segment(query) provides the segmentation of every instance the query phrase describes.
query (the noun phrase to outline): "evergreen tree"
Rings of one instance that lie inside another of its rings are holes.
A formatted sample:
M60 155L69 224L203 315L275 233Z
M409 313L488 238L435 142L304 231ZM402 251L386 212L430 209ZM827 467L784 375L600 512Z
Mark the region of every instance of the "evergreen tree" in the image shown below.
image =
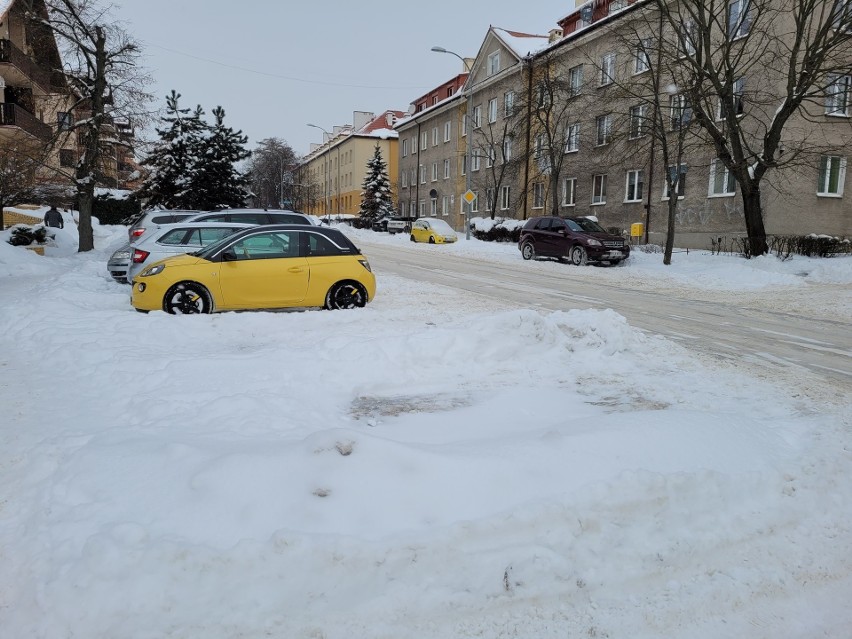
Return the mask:
M382 157L380 148L377 142L373 156L367 163L368 171L363 183L362 199L359 212L360 218L368 225L379 218L392 215L394 211L391 195L390 183L387 172L387 166Z
M194 208L204 210L239 207L243 206L249 194L249 180L236 169L235 165L249 157L251 153L244 147L248 140L247 136L224 125L225 111L219 106L212 111L215 121L208 136L201 142L195 170L191 172L190 197Z
M191 186L195 178L195 173L200 163L198 155L203 148L208 125L202 120L203 111L199 105L194 111L178 107L180 95L173 90L167 98L166 114L161 120L163 126L155 130L161 139L150 155L141 163L149 168L150 174L138 191L139 198L146 200L148 206L159 206L169 209L180 208L195 209Z

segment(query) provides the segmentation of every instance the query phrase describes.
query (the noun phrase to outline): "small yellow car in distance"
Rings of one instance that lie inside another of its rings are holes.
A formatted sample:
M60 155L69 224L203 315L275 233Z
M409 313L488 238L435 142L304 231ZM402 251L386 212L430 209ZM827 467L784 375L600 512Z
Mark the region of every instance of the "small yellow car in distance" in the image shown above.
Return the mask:
M140 312L162 310L174 314L208 313L220 311L319 307L331 309L361 308L374 298L376 283L368 261L348 238L338 230L304 225L268 225L248 228L194 253L168 258L150 265L132 279L131 305Z
M431 244L450 243L456 242L458 238L456 234L446 221L436 218L418 218L412 225L410 236L411 242L427 242Z

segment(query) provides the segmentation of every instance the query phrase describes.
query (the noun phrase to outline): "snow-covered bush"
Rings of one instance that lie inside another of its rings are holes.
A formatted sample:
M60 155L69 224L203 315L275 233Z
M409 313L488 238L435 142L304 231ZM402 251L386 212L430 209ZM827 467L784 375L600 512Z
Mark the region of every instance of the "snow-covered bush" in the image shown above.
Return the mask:
M526 220L505 219L497 217L493 219L477 217L471 219L471 230L474 237L484 241L509 242L518 243L521 230L526 222Z

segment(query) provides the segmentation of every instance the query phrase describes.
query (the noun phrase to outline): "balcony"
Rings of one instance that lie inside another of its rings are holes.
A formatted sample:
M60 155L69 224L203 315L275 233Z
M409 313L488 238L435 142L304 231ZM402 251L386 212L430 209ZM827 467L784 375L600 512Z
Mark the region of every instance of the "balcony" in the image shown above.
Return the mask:
M3 69L3 65L11 65L14 77L8 78L13 80L13 84L23 85L31 81L41 86L45 91L50 92L53 84L51 81L52 73L39 65L7 39L0 39L0 69Z
M0 112L0 127L16 127L33 136L43 141L48 141L52 135L52 128L18 105L11 103L3 103Z

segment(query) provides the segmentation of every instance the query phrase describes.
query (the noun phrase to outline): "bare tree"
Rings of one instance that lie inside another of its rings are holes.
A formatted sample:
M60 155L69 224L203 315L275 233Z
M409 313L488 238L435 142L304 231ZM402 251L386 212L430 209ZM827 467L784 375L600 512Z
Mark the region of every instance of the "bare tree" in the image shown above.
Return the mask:
M486 122L476 129L473 143L480 162L484 160L485 164L482 179L486 194L491 194L486 199L486 211L492 220L496 217L496 213L501 195L501 188L514 182L525 159L519 151L519 143L515 135L520 122L514 99L505 101L503 106L504 118L497 117L496 97L494 107L489 106ZM516 93L510 93L513 99Z
M284 140L277 138L267 138L258 142L257 146L248 162L248 170L255 199L256 205L265 208L275 208L281 206L297 208L297 201L300 197L298 170L298 157L290 145Z
M15 203L43 197L37 177L37 171L44 165L47 148L40 145L33 145L22 142L17 145L0 147L0 229L5 228L3 213L4 207Z
M820 140L798 133L797 123L846 105L852 96L848 80L852 70L852 4L847 0L679 0L652 0L663 21L659 37L667 42L659 47L665 67L676 69L677 90L687 97L695 120L714 150L715 156L739 185L751 256L768 252L761 197L764 178L774 169L795 165L831 146L831 140Z
M29 19L52 31L64 56L63 73L71 95L69 112L84 115L78 119L66 122L60 133L61 141L74 138L79 139L82 152L71 175L76 190L79 212L79 252L88 251L94 248L91 214L96 184L102 176L102 169L106 157L121 141L116 133L115 122L126 121L138 124L146 115L146 105L153 99L144 89L147 80L139 65L140 47L110 14L109 7L104 7L96 0L24 0Z

